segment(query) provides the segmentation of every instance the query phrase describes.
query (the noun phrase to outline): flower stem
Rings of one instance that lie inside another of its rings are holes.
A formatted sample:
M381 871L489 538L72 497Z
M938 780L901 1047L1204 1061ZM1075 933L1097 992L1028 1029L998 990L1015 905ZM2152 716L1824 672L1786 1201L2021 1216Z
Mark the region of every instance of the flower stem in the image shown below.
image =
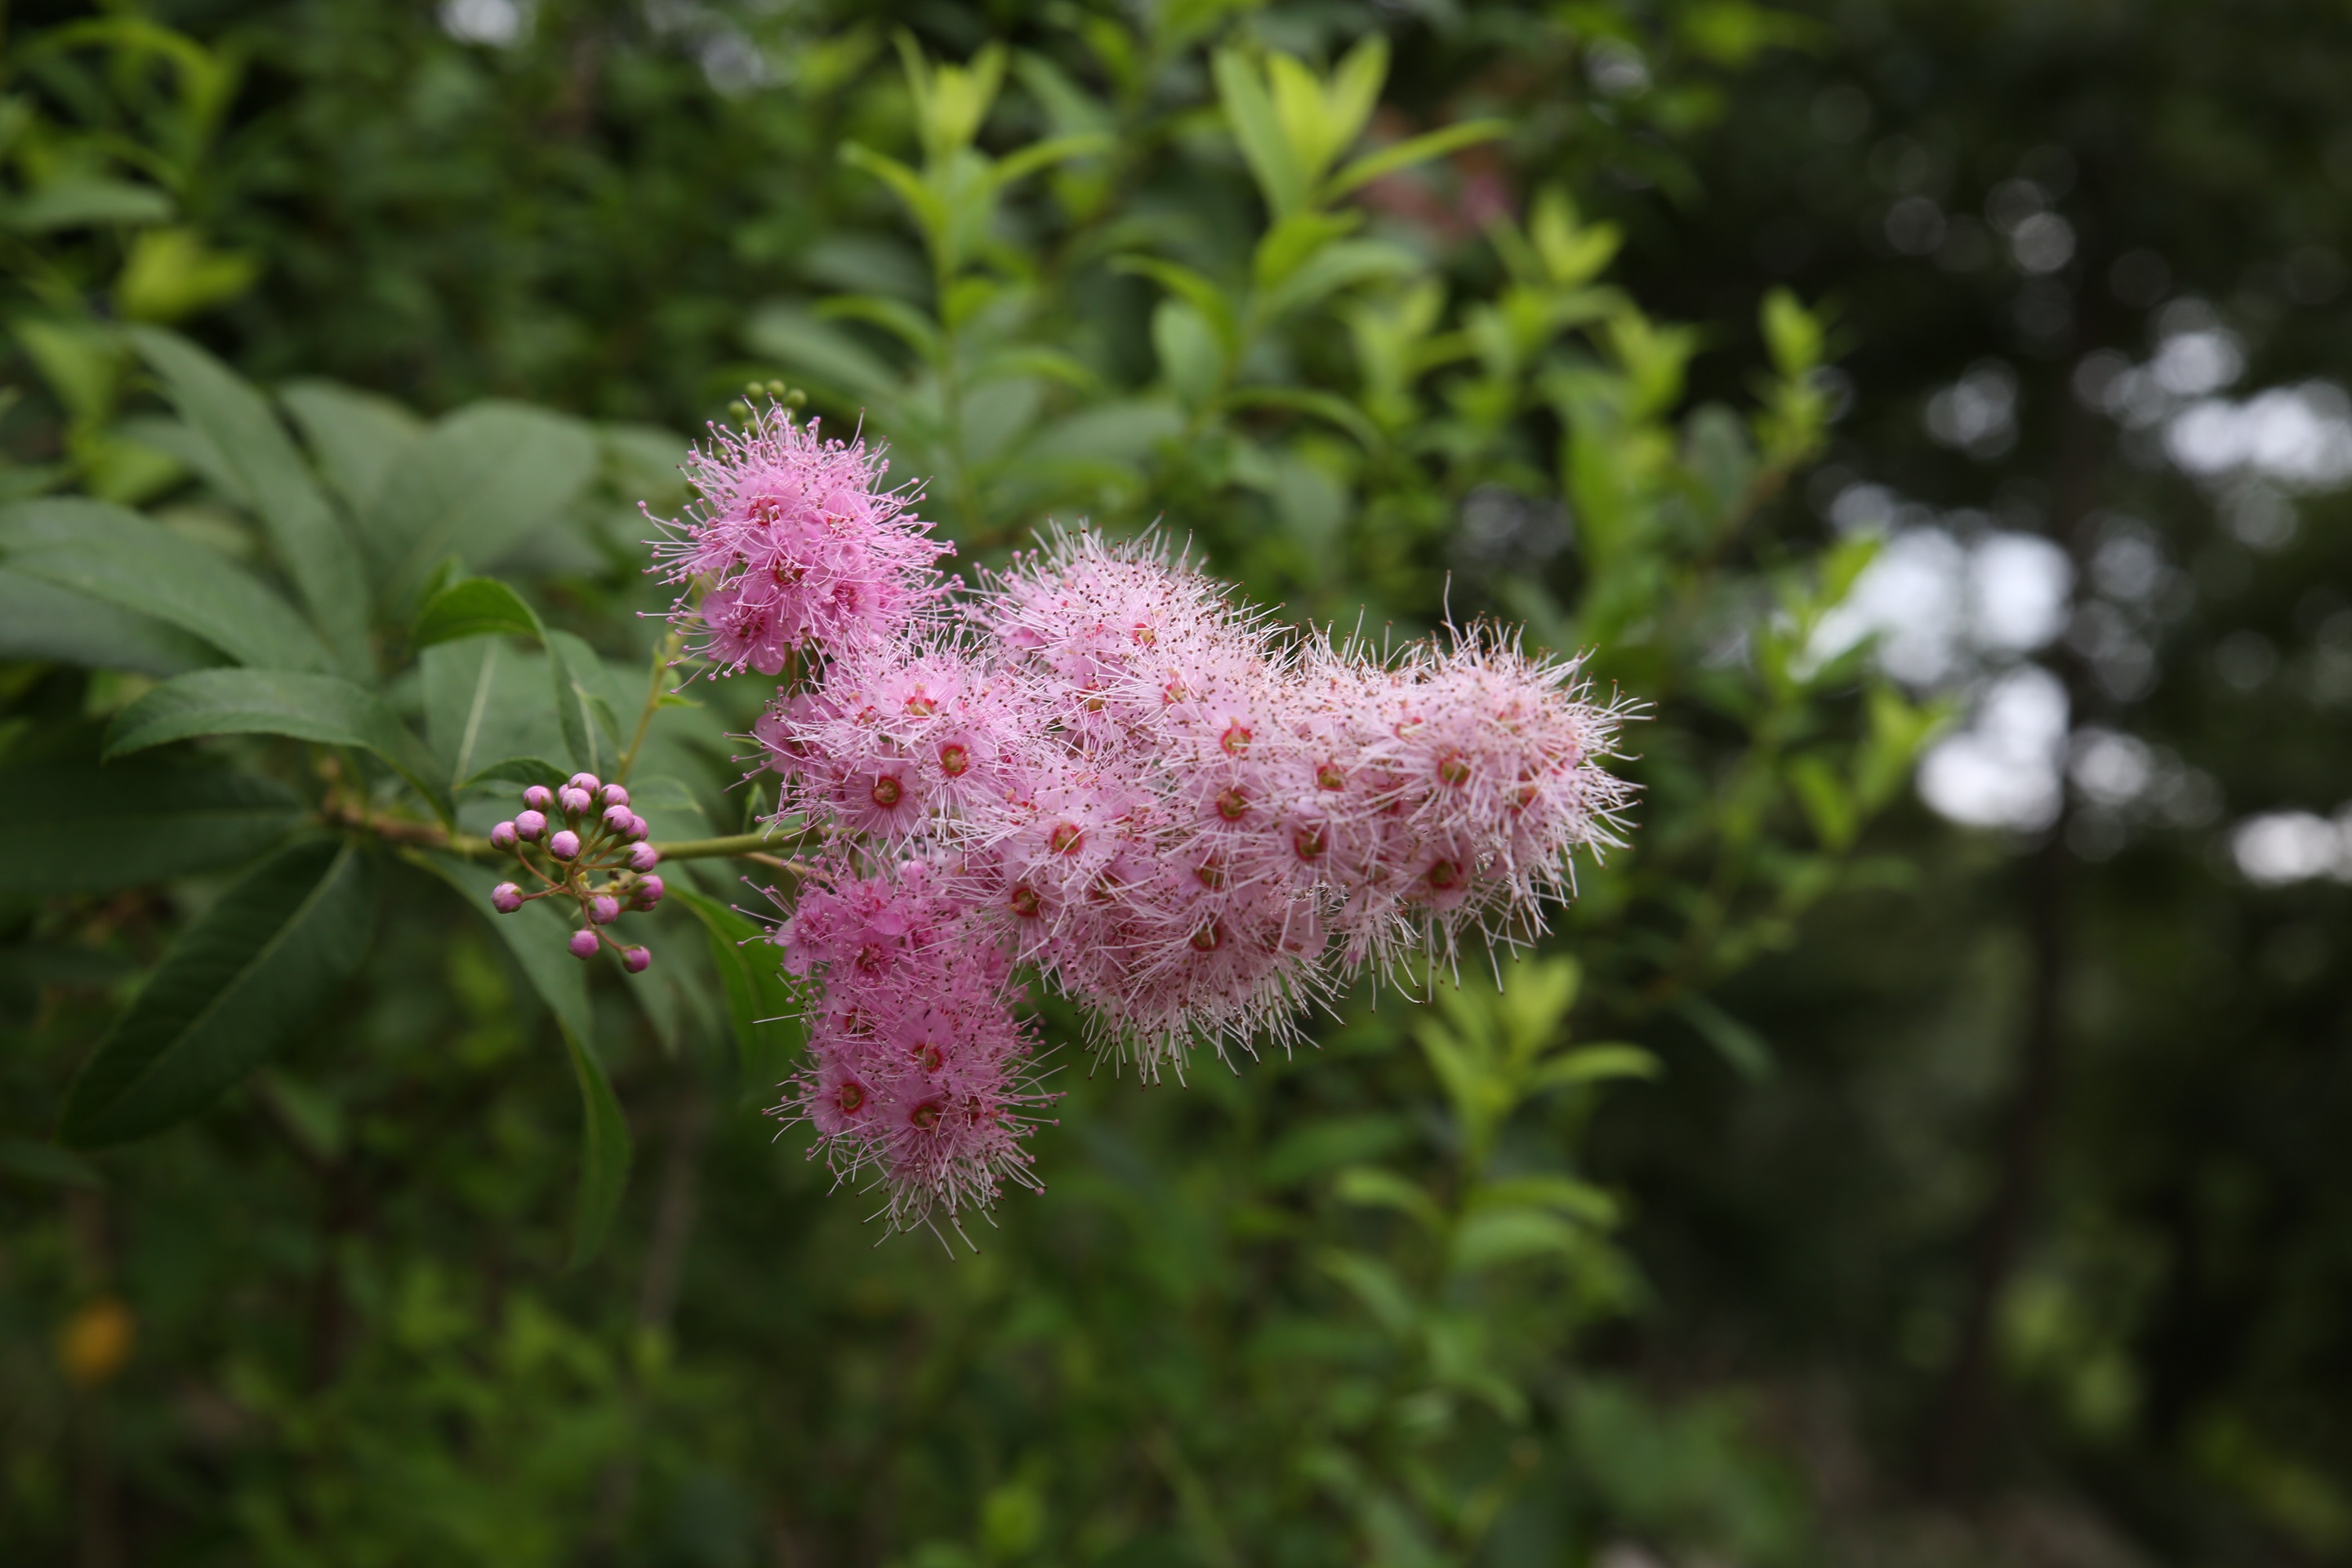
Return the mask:
M682 651L684 637L683 629L674 623L654 653L646 696L628 747L619 759L614 780L625 784L647 735L650 724L665 696L666 677Z

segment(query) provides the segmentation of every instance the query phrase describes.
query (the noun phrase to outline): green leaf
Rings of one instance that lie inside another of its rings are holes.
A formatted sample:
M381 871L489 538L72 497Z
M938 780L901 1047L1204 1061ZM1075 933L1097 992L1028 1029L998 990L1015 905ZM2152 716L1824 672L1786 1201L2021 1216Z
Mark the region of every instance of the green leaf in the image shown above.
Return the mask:
M524 649L503 638L475 638L427 647L420 658L428 737L449 778L465 779L498 761L514 757L541 757L560 760L568 755L562 730L550 699L552 659L542 651ZM576 768L567 763L562 768L566 777Z
M12 888L37 895L109 891L236 864L283 839L304 817L302 800L273 781L233 772L51 764L0 773L0 819L15 825L9 877Z
M65 228L112 224L134 225L167 222L174 214L170 197L151 187L111 179L70 177L47 184L21 199L0 206L0 226L20 233L41 233Z
M576 1268L593 1259L602 1247L626 1185L633 1153L626 1121L602 1061L583 1037L568 1028L562 1031L583 1101L582 1165L575 1210L573 1242L568 1266Z
M1213 73L1223 108L1234 138L1275 217L1279 219L1306 205L1308 178L1296 161L1258 67L1237 51L1221 48L1213 58Z
M182 676L158 686L117 715L108 729L103 753L108 760L173 741L202 735L234 733L278 734L321 743L362 748L375 754L417 789L446 821L451 808L429 753L376 694L336 677L219 668Z
M0 1171L46 1184L96 1189L104 1187L103 1176L89 1161L56 1144L18 1138L0 1138Z
M1626 1078L1656 1079L1663 1068L1654 1054L1630 1044L1612 1043L1584 1046L1547 1061L1531 1079L1532 1089L1538 1090Z
M368 951L377 908L374 863L353 845L328 839L293 846L255 870L185 931L73 1082L61 1125L66 1142L88 1148L149 1135L202 1109L298 1033L358 965Z
M545 759L537 757L514 757L497 762L464 776L453 787L458 791L495 783L545 785L551 789L561 786L571 775L571 771Z
M1824 345L1824 331L1820 318L1806 310L1792 291L1778 287L1768 293L1759 310L1762 331L1774 363L1783 377L1794 380L1811 372L1821 363Z
M583 1159L576 1204L571 1267L583 1265L601 1248L625 1185L632 1154L626 1122L602 1061L593 1048L593 1016L586 985L586 966L566 951L571 927L551 900L530 902L511 915L496 915L489 904L490 890L504 878L499 871L441 852L419 852L409 858L457 889L505 941L520 969L554 1016L570 1058L583 1101Z
M762 1092L782 1083L803 1045L803 1029L798 1016L799 1005L764 928L748 917L699 892L673 884L667 896L692 912L707 930L712 961L719 974L737 1045L741 1081L748 1091Z
M1473 1207L1532 1207L1556 1211L1567 1216L1598 1227L1614 1226L1620 1217L1620 1206L1614 1196L1603 1189L1561 1173L1537 1173L1496 1180L1480 1186L1472 1196Z
M1501 1207L1475 1213L1464 1222L1455 1237L1453 1266L1457 1271L1473 1272L1545 1255L1571 1255L1582 1247L1586 1238L1578 1226L1547 1211L1524 1207Z
M618 757L620 740L618 717L606 692L606 671L601 659L583 640L569 633L552 632L546 637L552 666L554 700L567 746L575 766L602 775Z
M485 401L448 416L392 463L368 520L365 541L383 571L383 604L397 606L415 589L434 563L454 552L471 569L482 569L572 507L596 474L597 447L590 429L573 419L517 404Z
M1360 1252L1333 1248L1319 1253L1317 1261L1326 1272L1348 1289L1391 1334L1402 1339L1412 1331L1418 1314L1411 1296L1393 1270L1378 1259Z
M387 398L321 379L289 383L278 389L280 399L298 425L327 480L354 518L370 516L393 468L424 434L425 423L407 409Z
M1108 153L1117 145L1112 136L1095 133L1076 133L1042 140L1016 151L994 163L991 178L1002 188L1055 163Z
M1380 1167L1356 1166L1340 1172L1333 1192L1340 1201L1356 1205L1392 1208L1413 1218L1433 1234L1443 1227L1443 1215L1436 1203L1420 1187L1393 1172Z
M433 595L420 610L411 628L411 645L417 648L473 637L505 635L527 637L543 643L546 632L537 614L512 587L496 579L481 577L454 583Z
M1326 420L1351 436L1369 449L1376 449L1384 444L1379 429L1355 405L1331 393L1311 388L1262 385L1239 387L1227 392L1219 400L1220 408L1276 407L1308 414Z
M323 670L329 662L325 648L301 617L247 571L219 552L120 507L81 499L56 498L20 503L0 512L0 545L10 569L172 625L221 649L241 663L273 669Z
M1741 1076L1754 1083L1771 1078L1776 1065L1771 1048L1760 1035L1702 995L1686 993L1675 1005L1675 1010L1692 1025Z
M226 655L171 625L38 578L0 568L0 659L56 661L93 668L128 670L161 678L226 663Z
M1511 132L1509 122L1498 120L1480 120L1457 123L1398 142L1349 163L1330 178L1320 193L1322 200L1334 200L1364 184L1407 167L1449 154L1464 148L1504 137Z
M1192 268L1158 258L1143 255L1129 255L1113 258L1112 270L1148 278L1192 305L1212 330L1227 359L1238 356L1242 347L1239 323L1231 300L1215 283Z
M160 377L182 418L209 439L243 486L319 630L346 673L362 676L373 667L366 638L368 599L362 557L267 398L211 355L182 337L157 328L136 326L129 331L133 345Z

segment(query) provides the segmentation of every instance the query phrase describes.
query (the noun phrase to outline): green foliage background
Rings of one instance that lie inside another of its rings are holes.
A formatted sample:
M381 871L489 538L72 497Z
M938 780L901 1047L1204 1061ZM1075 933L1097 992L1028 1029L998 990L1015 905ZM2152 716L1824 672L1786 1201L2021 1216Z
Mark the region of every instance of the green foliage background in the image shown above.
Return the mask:
M236 5L12 8L0 115L7 390L0 393L0 800L14 849L0 928L0 1552L23 1562L856 1563L2315 1563L2352 1556L2342 881L2252 887L2229 858L2232 819L2341 804L2352 605L2337 500L2217 490L2105 405L2084 367L2144 362L2186 324L2231 332L2252 388L2343 374L2351 38L2326 5ZM685 439L757 383L886 438L968 561L996 561L1049 518L1170 530L1293 620L1421 632L1492 613L1642 700L1640 826L1538 953L1415 1001L1352 995L1307 1053L1146 1090L1064 1047L1042 1198L1009 1198L972 1256L877 1234L761 1110L798 1048L781 981L741 950L750 795L733 760L762 683L705 682L664 706L638 502L673 513ZM1913 757L1956 707L1808 647L1882 546L1841 518L1871 484L1887 505L2046 534L2077 568L2074 630L2044 654L2084 738L2131 735L2207 783L2195 810L2077 787L2036 831L1959 831L1909 801ZM678 874L647 977L583 970L525 921L492 922L478 836L528 779L621 756ZM2007 377L2009 437L1948 444L1922 408L1967 373ZM2069 257L2031 270L1994 221L2021 179L2068 224ZM2112 567L2126 537L2158 561L2160 593Z

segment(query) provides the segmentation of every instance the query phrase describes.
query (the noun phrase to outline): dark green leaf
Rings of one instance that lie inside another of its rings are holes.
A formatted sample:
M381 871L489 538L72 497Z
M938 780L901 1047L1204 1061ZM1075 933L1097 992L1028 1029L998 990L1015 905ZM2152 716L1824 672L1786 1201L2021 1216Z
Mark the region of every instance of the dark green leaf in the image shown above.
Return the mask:
M517 757L565 758L570 753L550 698L551 658L541 651L521 649L500 638L475 638L428 647L420 658L428 736L449 777L465 779L497 761ZM566 776L575 769L567 762L562 768Z
M492 763L458 780L454 788L461 790L494 783L506 783L527 785L541 784L555 789L570 777L570 771L554 763L537 757L514 757Z
M780 960L761 924L709 897L672 883L667 895L691 911L708 931L712 959L720 977L738 1047L742 1085L751 1091L764 1092L781 1083L803 1047L804 1037L793 989L782 974Z
M122 669L163 678L227 662L226 656L206 643L163 621L89 596L45 580L0 568L0 659L52 660L94 668Z
M586 986L586 967L565 948L571 927L552 900L533 901L510 915L497 915L488 904L491 889L507 878L501 869L478 865L451 855L430 852L412 858L446 881L491 922L538 994L553 1014L570 1056L583 1101L583 1149L572 1261L575 1266L589 1259L601 1245L625 1184L631 1152L626 1124L601 1060L593 1050L593 1016Z
M55 1144L17 1138L0 1138L0 1171L46 1184L89 1188L103 1188L104 1181L98 1170L84 1158Z
M321 670L328 667L327 651L301 617L248 572L215 551L173 532L134 512L100 501L58 497L21 503L0 512L0 545L9 569L169 624L224 650L240 663L271 669Z
M42 895L104 891L235 864L278 842L300 823L305 810L299 797L270 780L226 771L48 765L0 773L0 818L15 825L10 881L22 890Z
M385 603L397 605L416 588L434 562L454 552L471 568L483 568L569 508L595 475L597 453L593 435L576 420L522 405L495 402L475 405L449 416L396 459L385 478L366 530L367 543L383 569Z
M346 673L362 676L373 667L367 640L368 598L361 554L266 397L205 351L175 334L151 326L130 329L134 346L160 377L181 416L210 440L229 469L236 475L319 630Z
M1683 995L1674 1008L1694 1026L1737 1071L1751 1081L1761 1081L1772 1076L1776 1064L1770 1047L1759 1034L1705 997L1694 994Z
M546 633L535 611L509 585L493 578L477 577L454 583L432 595L418 614L411 630L412 646L420 648L438 643L484 636L512 635L543 640Z
M0 209L0 226L19 233L37 233L101 224L152 224L168 222L174 211L170 197L152 187L105 178L68 177L45 185Z
M65 1141L84 1148L149 1135L200 1110L290 1039L358 966L368 949L377 906L373 862L352 845L327 839L293 846L249 875L187 930L74 1081L62 1121Z
M414 785L446 820L449 814L448 800L427 752L377 695L337 677L220 668L183 676L156 687L114 718L107 731L104 754L109 760L170 742L202 735L234 733L278 734L327 744L362 748L376 755Z

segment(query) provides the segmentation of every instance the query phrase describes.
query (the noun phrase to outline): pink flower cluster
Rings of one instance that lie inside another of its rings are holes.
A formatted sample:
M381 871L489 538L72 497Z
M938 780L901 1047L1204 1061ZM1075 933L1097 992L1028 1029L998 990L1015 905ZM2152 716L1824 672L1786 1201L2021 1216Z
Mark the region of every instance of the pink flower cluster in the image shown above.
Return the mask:
M1527 658L1510 638L1478 629L1386 657L1292 634L1234 605L1223 585L1156 546L1066 533L953 598L941 592L932 546L899 496L872 494L880 465L773 416L698 461L704 520L670 547L674 575L716 583L703 606L763 605L756 634L710 630L713 658L772 671L791 648L810 655L754 729L767 764L788 780L778 815L802 815L823 842L777 936L791 971L812 981L811 1060L780 1110L808 1121L837 1173L878 1179L896 1225L950 1223L993 1200L1005 1180L1036 1185L1022 1140L1052 1099L1037 1086L1032 1037L1015 1012L1028 975L1083 1005L1100 1047L1154 1079L1200 1041L1219 1051L1297 1039L1300 1014L1370 967L1405 978L1451 962L1466 931L1513 943L1541 931L1543 907L1571 893L1570 852L1613 844L1629 788L1604 770L1622 715L1591 700L1577 665ZM747 497L828 497L762 514ZM809 549L817 539L856 539L855 554ZM787 583L767 563L789 554L803 574Z
M630 973L641 973L651 964L651 951L643 945L625 946L607 931L625 911L652 910L665 894L663 879L651 873L661 857L648 840L648 824L632 809L628 791L618 783L604 784L592 774L580 772L559 789L535 784L524 791L525 810L490 829L490 847L514 857L522 871L541 885L528 894L515 882L501 882L492 889L490 904L500 914L510 914L537 900L563 897L574 902L583 921L568 941L568 952L584 961L609 947ZM546 855L545 868L534 861L534 851Z
M928 537L930 524L911 515L912 490L881 489L887 464L861 442L823 439L816 420L797 424L782 407L772 406L755 414L745 431L713 426L711 446L693 452L686 469L700 498L684 520L665 523L666 537L654 544L656 562L668 580L690 585L676 614L694 632L694 651L731 673L750 668L774 676L803 647L836 647L895 634L942 593L936 560L953 547Z

